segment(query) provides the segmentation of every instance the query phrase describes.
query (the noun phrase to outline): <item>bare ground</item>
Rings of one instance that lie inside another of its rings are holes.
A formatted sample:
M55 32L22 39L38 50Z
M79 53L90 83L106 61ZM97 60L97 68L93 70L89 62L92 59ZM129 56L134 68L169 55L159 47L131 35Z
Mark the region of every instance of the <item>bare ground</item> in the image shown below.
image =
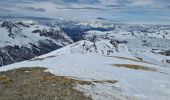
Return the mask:
M157 69L145 66L140 65L126 64L113 64L114 67L120 67L132 69L137 70L152 71L155 72L157 71Z
M92 82L76 80L77 79L73 79L62 76L56 76L48 72L44 72L45 68L35 67L37 68L21 68L12 70L5 72L0 72L0 100L90 100L93 98L85 96L83 93L73 88L77 85L75 84L80 84L82 85L87 84L85 85L90 85L93 83Z

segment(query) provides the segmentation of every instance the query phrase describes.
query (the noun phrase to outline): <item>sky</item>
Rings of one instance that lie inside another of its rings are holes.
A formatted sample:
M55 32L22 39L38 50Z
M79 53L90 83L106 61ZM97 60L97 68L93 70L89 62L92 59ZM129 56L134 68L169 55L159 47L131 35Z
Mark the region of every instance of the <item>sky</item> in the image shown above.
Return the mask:
M114 22L121 23L130 23L143 24L141 23L148 24L169 24L170 26L170 0L0 0L0 17L23 17L38 17L54 19L59 19L57 18L72 20L98 20Z

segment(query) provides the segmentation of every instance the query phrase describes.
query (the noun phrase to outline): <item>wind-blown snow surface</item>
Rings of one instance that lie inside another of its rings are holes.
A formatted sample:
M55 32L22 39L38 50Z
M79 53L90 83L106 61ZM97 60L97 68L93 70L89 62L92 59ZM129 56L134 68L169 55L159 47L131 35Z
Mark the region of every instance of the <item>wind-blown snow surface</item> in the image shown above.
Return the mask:
M114 84L108 83L107 82L103 83L94 83L94 85L77 85L76 89L83 91L87 95L91 95L94 100L169 100L170 96L170 66L166 65L166 66L159 65L131 58L130 59L125 56L119 55L115 56L112 54L108 56L105 54L93 52L89 52L88 46L92 45L94 43L87 41L81 41L65 47L50 53L31 60L13 64L6 66L0 68L0 71L5 71L11 69L23 67L46 67L48 71L54 74L64 76L75 78L81 80L85 80L90 81L95 80L99 81L106 80L117 80L118 82ZM146 66L146 67L155 69L158 71L143 70L139 70L122 67L117 67L116 64L126 64ZM107 41L103 41L102 44L110 45ZM117 50L125 55L127 54L120 50L120 48ZM99 51L103 49L96 46ZM82 47L85 43L87 46ZM108 47L104 50L107 51ZM93 47L89 48L93 50ZM101 47L105 45L100 45Z

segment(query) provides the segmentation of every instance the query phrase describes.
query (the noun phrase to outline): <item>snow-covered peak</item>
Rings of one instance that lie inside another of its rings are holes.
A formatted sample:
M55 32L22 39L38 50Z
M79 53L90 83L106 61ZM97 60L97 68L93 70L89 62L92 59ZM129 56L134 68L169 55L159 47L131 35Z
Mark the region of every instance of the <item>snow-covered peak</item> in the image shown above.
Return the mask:
M66 46L62 48L52 52L46 55L41 56L44 57L55 55L59 55L76 54L89 54L109 56L118 56L122 57L135 58L129 51L126 45L124 44L117 44L115 41L111 40L112 41L108 40L104 40L95 42L88 41L86 40L83 40L79 41L70 45Z
M7 45L13 46L14 45L22 46L29 45L29 43L36 43L42 40L49 40L54 42L58 42L62 47L62 45L67 43L68 44L74 42L66 35L67 34L60 29L61 28L56 27L52 27L43 25L35 24L30 24L30 21L29 23L17 22L16 23L5 21L7 22L2 22L1 25L0 32L1 36L0 41L0 46L3 47Z
M13 63L20 61L27 60L32 58L52 51L67 45L73 43L73 40L63 31L58 27L54 27L40 24L31 24L31 22L12 22L6 21L0 23L0 66L1 66Z
M98 27L104 27L101 23L90 21L92 22L81 22L76 24L76 25L89 26L97 28Z
M21 20L23 21L18 21L20 22L31 25L31 24L35 24L36 23L32 20Z
M65 47L57 51L57 53L65 54L69 54L80 53L80 54L93 53L108 55L113 52L116 52L117 46L117 44L112 44L108 41L106 41L92 42L85 40L81 40L83 41L80 41Z

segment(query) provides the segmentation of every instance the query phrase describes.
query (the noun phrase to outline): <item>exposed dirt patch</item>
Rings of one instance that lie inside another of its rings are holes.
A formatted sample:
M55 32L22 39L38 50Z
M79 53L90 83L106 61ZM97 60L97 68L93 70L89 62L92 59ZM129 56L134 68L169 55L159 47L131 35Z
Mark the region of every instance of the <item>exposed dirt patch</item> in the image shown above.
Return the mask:
M98 83L107 83L114 84L118 82L117 80L104 80L100 81L96 80L91 82Z
M120 59L128 60L137 62L141 62L149 64L154 64L146 61L142 61L144 60L141 58L134 59L130 58L123 57L113 56L105 56L108 57L112 57Z
M0 100L91 100L91 97L88 97L86 96L81 92L73 88L77 85L76 84L86 85L90 85L93 83L92 82L76 80L77 79L73 79L62 76L56 76L48 72L44 72L45 68L41 68L38 67L34 68L21 68L12 70L5 72L0 72Z
M126 64L115 64L112 66L117 67L122 67L132 69L139 70L152 71L154 72L158 70L157 69L145 66L140 65Z
M53 58L57 56L55 56L51 55L53 56L48 56L44 58L37 58L31 59L28 61L41 61L49 58Z

